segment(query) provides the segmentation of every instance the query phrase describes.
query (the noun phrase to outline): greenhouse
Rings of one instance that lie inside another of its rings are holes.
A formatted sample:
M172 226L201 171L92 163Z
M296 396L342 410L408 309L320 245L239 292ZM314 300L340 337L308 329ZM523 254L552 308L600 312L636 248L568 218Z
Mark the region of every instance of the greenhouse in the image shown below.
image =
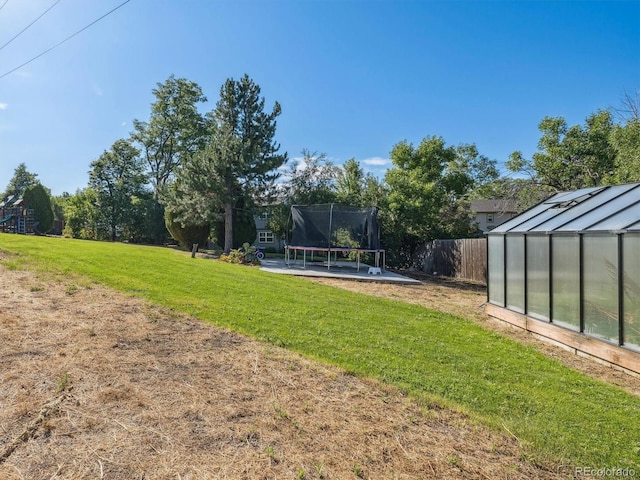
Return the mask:
M635 372L640 373L640 183L614 186L587 188L567 193L558 193L494 229L488 235L488 314L517 325L545 338Z

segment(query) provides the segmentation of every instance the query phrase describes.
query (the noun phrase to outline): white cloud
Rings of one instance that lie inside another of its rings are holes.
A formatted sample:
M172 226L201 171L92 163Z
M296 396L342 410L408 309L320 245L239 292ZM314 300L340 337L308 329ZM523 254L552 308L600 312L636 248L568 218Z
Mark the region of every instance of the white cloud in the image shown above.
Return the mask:
M127 122L125 121L121 123L122 128L123 127L127 125Z
M361 163L369 166L378 167L383 167L391 164L391 160L379 157L373 157L362 160Z
M6 110L8 108L8 104L6 103L0 102L0 110Z

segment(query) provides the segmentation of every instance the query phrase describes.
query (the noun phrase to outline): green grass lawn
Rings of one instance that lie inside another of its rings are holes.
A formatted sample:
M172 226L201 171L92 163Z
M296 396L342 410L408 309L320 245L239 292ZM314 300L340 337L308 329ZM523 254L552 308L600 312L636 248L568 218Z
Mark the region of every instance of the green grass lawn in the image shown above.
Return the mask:
M640 469L640 399L568 368L528 347L486 330L469 320L416 306L330 288L290 276L269 274L258 269L202 259L192 259L188 253L162 248L61 239L0 234L0 250L17 254L7 256L2 263L7 268L35 269L55 274L61 281L81 284L76 274L176 310L336 365L356 374L376 378L401 388L428 405L445 405L465 412L478 421L516 436L522 443L526 454L532 461L593 468L628 467Z

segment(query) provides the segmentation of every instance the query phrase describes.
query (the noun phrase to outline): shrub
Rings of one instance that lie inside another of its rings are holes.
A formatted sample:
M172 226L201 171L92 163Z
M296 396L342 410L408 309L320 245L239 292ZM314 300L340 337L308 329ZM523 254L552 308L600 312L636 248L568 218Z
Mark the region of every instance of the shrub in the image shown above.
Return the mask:
M23 197L26 207L34 210L34 219L36 223L35 227L36 231L43 234L48 232L52 228L54 219L53 207L52 206L50 196L42 185L37 184L26 189L23 195Z
M219 260L225 262L234 264L253 265L260 265L260 261L255 255L256 249L254 246L250 246L248 243L244 243L242 248L238 249L232 249L228 254L224 254L220 255Z
M178 241L181 247L188 249L191 249L193 244L197 244L203 246L207 243L210 231L210 225L192 225L184 226L175 220L174 214L167 210L165 212L165 221L167 229L173 238Z

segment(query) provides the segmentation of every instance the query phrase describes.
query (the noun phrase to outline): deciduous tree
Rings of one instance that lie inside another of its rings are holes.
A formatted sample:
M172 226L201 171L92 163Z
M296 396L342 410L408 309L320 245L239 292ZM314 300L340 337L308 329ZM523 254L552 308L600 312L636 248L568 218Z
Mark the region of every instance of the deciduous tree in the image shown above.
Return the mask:
M138 221L134 199L144 194L144 186L147 181L143 163L139 156L139 151L127 141L122 139L115 142L109 151L105 151L98 159L91 163L90 178L89 185L96 194L99 213L108 229L111 240L116 241L118 230Z
M311 152L307 149L303 149L301 159L292 162L286 175L284 189L284 196L288 204L306 205L336 202L336 181L339 175L340 169L330 161L324 153Z
M610 140L612 146L616 153L615 164L615 171L611 177L611 183L621 183L640 182L640 118L631 118L626 125L615 125L611 133Z
M480 184L494 178L497 174L494 162L478 154L475 145L446 146L443 137L431 136L424 139L417 148L405 141L398 143L391 152L392 168L388 170L385 178L389 191L383 225L383 236L386 245L391 251L391 260L399 265L413 264L416 247L435 238L455 238L472 234L471 213L466 203L471 190Z
M305 205L329 203L338 201L336 193L336 180L340 172L340 168L332 163L324 153L313 152L306 148L301 151L302 157L292 160L282 178L283 182L279 187L279 197L275 205L270 206L268 226L277 237L286 237L291 205Z
M172 177L177 167L183 160L202 148L206 135L206 120L198 110L199 104L207 101L199 85L189 80L172 75L163 83L158 83L153 92L156 99L151 105L150 117L148 121L133 120L134 130L131 135L132 140L140 149L149 169L149 176L157 198L161 189Z
M337 176L336 185L336 195L338 202L347 205L352 205L356 206L360 205L365 184L365 178L364 171L354 157L344 162Z
M65 199L63 206L65 221L66 221L63 234L68 237L84 239L100 239L102 238L99 232L98 219L97 196L95 192L90 188L86 188L77 191L72 195Z
M207 100L198 83L171 75L164 83L158 83L153 92L155 100L151 105L151 113L148 121L133 120L134 130L131 135L131 139L140 150L146 163L155 201L152 209L147 212L148 234L156 244L162 240L167 234L164 219L164 209L159 200L168 182L172 181L178 166L197 151L203 147L207 134L207 121L197 108Z
M600 185L607 182L615 168L616 152L609 140L614 126L610 111L598 111L587 118L584 126L575 125L570 128L563 117L546 117L539 123L539 129L542 135L538 143L538 152L534 153L531 160L525 159L520 152L514 152L506 166L512 171L526 174L539 185L557 191L563 191Z

